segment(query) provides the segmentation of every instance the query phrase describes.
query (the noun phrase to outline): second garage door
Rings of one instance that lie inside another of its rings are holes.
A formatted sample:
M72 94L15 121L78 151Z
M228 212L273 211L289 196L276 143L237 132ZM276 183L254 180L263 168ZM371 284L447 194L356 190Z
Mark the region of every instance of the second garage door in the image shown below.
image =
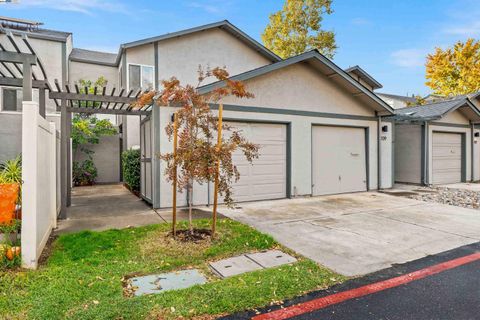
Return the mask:
M367 191L366 164L366 156L365 129L361 128L322 126L314 126L312 132L312 171L313 195L321 195L363 191Z
M432 166L433 184L440 184L457 183L462 181L462 134L458 133L433 132L432 149Z

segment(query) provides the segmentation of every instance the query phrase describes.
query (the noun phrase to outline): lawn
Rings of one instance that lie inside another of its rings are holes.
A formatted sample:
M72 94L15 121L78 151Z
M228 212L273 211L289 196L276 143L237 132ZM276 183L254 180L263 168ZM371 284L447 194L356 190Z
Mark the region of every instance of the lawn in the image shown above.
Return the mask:
M326 287L345 279L307 259L300 257L296 264L253 272L222 280L215 277L208 269L207 262L243 253L273 248L282 248L270 237L232 220L225 219L218 222L218 237L213 242L207 241L196 244L179 244L166 236L170 226L166 224L100 232L83 232L61 236L54 242L52 252L47 262L36 271L0 272L0 319L159 319L194 318L198 316L223 314L261 306L295 296L303 292ZM162 294L130 298L123 295L122 278L130 274L149 274L182 269L196 266L210 279L209 283L187 289L167 292ZM195 226L208 229L210 220L197 220Z

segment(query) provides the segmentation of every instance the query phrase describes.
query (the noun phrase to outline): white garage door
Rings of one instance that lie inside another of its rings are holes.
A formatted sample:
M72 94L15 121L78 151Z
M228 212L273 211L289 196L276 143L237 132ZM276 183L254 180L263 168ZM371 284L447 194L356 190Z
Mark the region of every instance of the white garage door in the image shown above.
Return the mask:
M260 145L259 158L255 160L252 165L247 161L241 152L235 152L233 160L240 173L240 180L234 185L233 192L235 202L285 198L286 196L286 168L287 154L286 150L287 142L287 134L286 125L280 124L250 123L237 123L229 122L228 124L237 129L241 130L243 135L250 141L256 144Z
M312 136L312 173L313 195L321 195L363 191L367 191L366 164L365 128L359 128L341 127L325 126L314 126Z
M456 133L452 133L434 132L432 142L432 164L433 184L438 184L457 183L462 181L462 134Z

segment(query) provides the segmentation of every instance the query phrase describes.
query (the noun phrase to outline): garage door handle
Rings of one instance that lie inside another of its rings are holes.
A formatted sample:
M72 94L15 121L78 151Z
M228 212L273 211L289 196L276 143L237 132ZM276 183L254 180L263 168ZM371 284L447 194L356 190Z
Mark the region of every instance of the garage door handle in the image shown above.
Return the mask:
M355 157L360 155L357 153L351 153L350 152L351 156L355 156Z
M450 150L450 153L454 154L456 152L454 150Z

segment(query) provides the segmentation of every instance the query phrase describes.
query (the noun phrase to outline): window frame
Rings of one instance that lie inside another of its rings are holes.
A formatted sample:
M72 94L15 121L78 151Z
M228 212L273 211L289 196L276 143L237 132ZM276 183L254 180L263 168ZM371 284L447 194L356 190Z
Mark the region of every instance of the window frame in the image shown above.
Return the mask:
M18 91L20 91L23 89L19 87L5 86L1 86L0 89L0 113L7 114L21 114L22 112L23 111L18 111L18 109L14 111L12 110L4 110L4 106L3 102L4 96L4 91L5 89L9 90L13 90L17 91L17 100L18 98ZM17 103L18 105L18 100Z
M142 64L136 63L127 63L127 70L125 70L126 74L126 83L127 91L130 91L130 67L131 65L140 67L140 85L142 84L143 76L143 67L148 67L152 68L153 74L152 81L153 79L152 87L154 90L156 89L155 84L155 66L153 65ZM139 88L143 91L145 89Z

